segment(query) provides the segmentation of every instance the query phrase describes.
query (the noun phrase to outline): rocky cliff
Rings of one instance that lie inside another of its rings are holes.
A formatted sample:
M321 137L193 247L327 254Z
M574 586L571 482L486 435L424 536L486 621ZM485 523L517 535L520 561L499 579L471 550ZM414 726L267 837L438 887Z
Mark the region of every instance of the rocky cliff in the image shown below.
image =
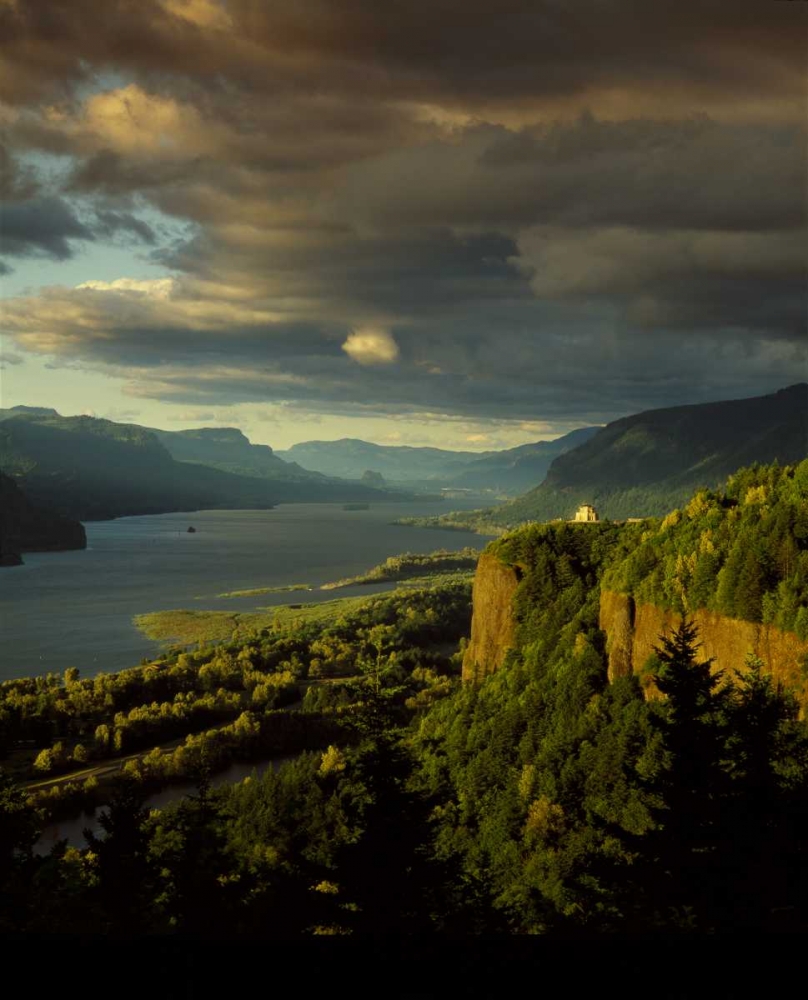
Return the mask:
M515 567L507 565L491 552L484 551L478 561L473 587L473 612L471 638L463 658L462 675L463 681L477 681L502 666L508 650L513 647L515 635L515 619L512 609L513 596L519 583L519 572Z
M803 706L808 706L808 644L792 633L781 631L769 625L732 619L701 609L692 615L699 632L701 656L715 659L715 670L743 670L747 653L760 657L775 680L794 692ZM480 556L474 583L471 639L464 656L462 674L464 681L477 681L501 667L509 650L514 647L516 630L513 600L520 578L519 568L505 563L489 550ZM679 614L648 604L636 605L632 596L603 590L600 600L599 626L606 634L609 680L634 672L640 675L661 635L671 630L680 620ZM656 692L652 682L642 679L649 697L654 697Z
M701 656L714 659L714 669L728 671L743 670L746 657L750 652L759 657L774 680L795 693L803 706L808 705L808 676L804 666L808 652L808 644L793 633L781 631L770 625L733 619L702 609L694 612L691 616L698 630ZM676 626L682 618L679 614L648 604L637 605L630 595L605 591L601 593L599 625L607 637L608 669L610 680L633 672L641 673L661 635ZM650 682L646 687L650 697L656 693Z

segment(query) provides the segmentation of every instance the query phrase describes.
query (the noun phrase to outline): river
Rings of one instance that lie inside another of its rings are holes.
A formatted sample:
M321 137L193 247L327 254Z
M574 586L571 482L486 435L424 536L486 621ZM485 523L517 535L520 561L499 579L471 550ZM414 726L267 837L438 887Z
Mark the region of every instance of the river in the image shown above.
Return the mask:
M250 611L260 607L379 592L387 585L350 588L338 591L289 592L223 600L216 595L235 590L303 584L314 586L362 572L401 551L428 552L441 548L484 547L486 539L470 533L407 527L390 523L398 517L440 514L449 510L483 505L479 497L466 501L379 504L363 511L345 511L340 504L288 504L271 510L205 511L133 517L86 524L88 549L74 552L25 554L23 566L0 569L1 680L78 667L83 677L133 666L159 653L159 645L145 637L132 623L133 616L147 612L182 608Z
M87 846L83 830L88 829L97 835L104 835L99 819L103 806L91 812L77 815L46 826L34 846L34 853L41 856L48 854L59 841L67 840L68 846L82 848ZM295 755L275 758L257 763L234 763L211 777L210 782L212 789L222 785L235 783L253 775L260 777L269 768L277 769L284 763L296 759ZM162 809L177 802L184 797L196 793L198 787L190 781L174 784L150 795L144 802L144 809Z

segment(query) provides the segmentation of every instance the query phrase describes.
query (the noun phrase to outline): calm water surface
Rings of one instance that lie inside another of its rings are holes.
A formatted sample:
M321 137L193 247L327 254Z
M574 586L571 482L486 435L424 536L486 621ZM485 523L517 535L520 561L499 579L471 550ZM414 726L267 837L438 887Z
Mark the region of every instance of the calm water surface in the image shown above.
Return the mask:
M344 511L339 504L287 504L270 511L208 511L122 518L112 521L86 523L88 549L74 552L26 554L24 566L0 569L0 680L78 667L83 677L137 665L143 658L154 656L161 648L131 625L134 614L180 608L249 611L259 607L374 593L385 586L353 588L334 592L268 594L236 599L222 599L215 596L226 591L304 583L314 586L359 573L400 552L429 552L439 548L483 547L487 539L469 533L413 528L390 524L397 517L436 514L464 507L463 501L377 505L366 511ZM479 499L467 502L466 507L482 506ZM190 524L197 529L194 535L186 531Z
M83 830L88 829L98 836L105 836L99 820L104 807L61 820L44 828L38 841L34 846L34 854L47 855L56 844L63 840L68 841L68 846L82 848L87 846ZM257 763L234 763L210 778L211 788L242 781L248 777L260 778L269 768L277 770L282 764L295 759L295 756L284 756ZM173 785L151 795L144 802L144 809L163 809L178 802L183 798L198 792L197 786L189 781Z

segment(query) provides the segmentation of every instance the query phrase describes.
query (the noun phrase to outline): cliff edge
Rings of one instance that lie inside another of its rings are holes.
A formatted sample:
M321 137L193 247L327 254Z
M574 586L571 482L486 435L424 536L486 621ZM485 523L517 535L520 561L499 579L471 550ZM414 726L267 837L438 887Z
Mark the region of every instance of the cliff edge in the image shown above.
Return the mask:
M473 612L470 643L465 651L462 668L462 678L464 682L477 681L501 667L509 650L513 647L515 639L515 619L512 608L512 601L519 582L519 572L516 567L505 564L494 554L486 550L480 556L475 574L472 594Z
M701 608L690 615L698 630L700 656L714 659L714 670L743 671L747 654L751 652L761 659L775 682L794 692L803 708L808 705L808 676L804 666L808 652L808 643L791 632L784 632L771 625L729 618ZM678 613L649 604L636 605L632 596L605 590L601 593L599 626L607 635L608 675L610 680L633 673L641 674L661 635L672 630L682 618ZM654 696L655 688L648 682L647 689L649 696Z
M701 657L714 659L714 670L724 670L731 679L733 670L744 671L747 654L751 653L760 658L775 682L794 692L804 710L808 704L808 643L793 633L780 630L771 625L730 618L704 609L690 615L698 630ZM508 653L516 644L516 620L512 602L522 575L518 567L505 563L494 553L485 550L480 557L474 581L471 638L463 659L462 676L464 682L478 682L501 667ZM663 634L668 633L679 623L681 615L648 603L637 605L631 595L605 590L600 594L599 627L605 632L609 681L633 673L639 674L649 698L658 694L652 682L642 677L643 669Z

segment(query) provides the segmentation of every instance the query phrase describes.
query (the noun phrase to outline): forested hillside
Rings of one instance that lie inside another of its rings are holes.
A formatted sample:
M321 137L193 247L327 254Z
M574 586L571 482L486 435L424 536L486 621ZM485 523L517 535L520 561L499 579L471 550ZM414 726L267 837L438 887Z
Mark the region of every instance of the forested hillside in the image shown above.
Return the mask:
M393 499L397 496L359 484L335 482L303 474L270 455L256 476L258 460L246 439L238 444L246 445L245 475L224 468L228 463L220 459L218 469L199 460L215 446L191 435L181 448L172 435L173 447L190 460L177 461L148 428L89 417L62 417L46 413L6 413L0 424L0 466L19 483L34 502L66 516L84 520L207 508L268 508L280 502L322 502ZM281 479L267 474L276 464L284 471ZM236 447L231 468L238 468L240 450ZM218 459L228 442L219 442Z
M86 536L83 526L76 521L57 515L51 511L33 506L10 476L0 473L0 566L18 565L21 561L20 554L26 552L55 551L86 548Z
M717 601L737 615L782 617L796 628L804 615L808 464L740 470L722 493L701 493L664 519L625 524L538 524L504 536L487 550L517 572L513 645L500 668L476 683L460 684L460 661L469 631L469 587L458 580L374 598L326 621L287 621L247 639L180 652L128 672L83 682L75 672L0 685L4 764L0 797L5 834L0 859L3 928L63 932L81 915L83 929L97 933L206 933L282 938L326 934L362 935L524 933L559 937L801 932L808 930L808 729L790 692L772 684L769 665L748 655L716 671L699 655L697 630L685 619L659 637L651 671L660 698L650 699L634 674L608 679L605 633L598 627L601 586L629 587L687 611L700 600ZM57 844L45 858L31 849L46 816L99 797L109 802L103 829L82 851ZM211 791L207 776L225 760L295 752L295 761L233 786ZM198 795L173 808L149 812L142 805L149 790L179 775L197 775ZM58 778L129 751L122 776L93 787L93 778ZM703 598L698 583L706 574L713 583ZM760 570L746 569L749 550ZM187 733L184 744L160 744Z
M524 521L572 517L579 503L594 503L603 517L619 518L663 515L673 507L682 504L696 488L717 488L735 469L755 463L795 463L808 456L808 384L802 383L763 397L647 411L610 423L584 444L554 460L545 481L533 491L492 513L492 523L511 526Z
M729 478L724 491L700 491L680 510L671 511L661 522L652 522L641 532L639 542L625 559L610 566L603 577L603 587L631 594L639 601L683 612L704 608L732 618L774 625L784 631L793 631L802 639L808 639L808 458L797 466L755 466L743 469Z

